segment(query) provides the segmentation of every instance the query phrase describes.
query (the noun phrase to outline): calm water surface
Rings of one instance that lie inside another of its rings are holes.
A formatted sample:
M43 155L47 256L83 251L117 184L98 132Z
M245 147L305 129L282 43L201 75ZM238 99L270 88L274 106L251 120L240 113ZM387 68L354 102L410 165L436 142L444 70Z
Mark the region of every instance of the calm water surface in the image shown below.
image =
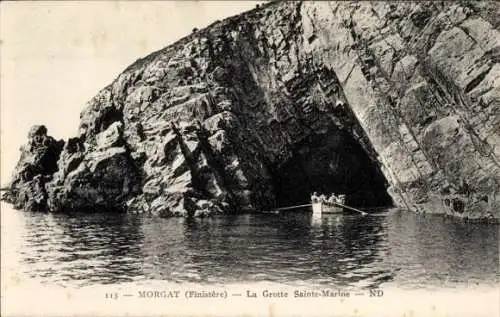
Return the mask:
M16 269L25 277L42 283L69 286L83 286L153 280L215 284L267 281L293 285L332 285L346 287L371 287L389 284L404 288L439 287L461 287L465 285L498 285L499 246L498 225L470 224L438 216L389 211L383 214L363 217L352 215L330 215L314 220L307 212L291 212L278 215L263 214L228 216L190 220L175 218L163 219L129 215L104 214L84 215L62 215L29 213L12 210L9 205L2 204L2 245L4 269Z

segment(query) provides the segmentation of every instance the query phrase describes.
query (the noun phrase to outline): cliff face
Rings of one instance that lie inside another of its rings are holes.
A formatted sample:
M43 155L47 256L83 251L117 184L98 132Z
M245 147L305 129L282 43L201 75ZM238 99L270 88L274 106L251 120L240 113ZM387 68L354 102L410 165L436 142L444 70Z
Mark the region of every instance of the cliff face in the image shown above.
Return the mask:
M22 209L59 211L116 209L164 215L200 215L214 212L249 211L297 202L307 202L311 191L347 193L351 204L369 206L393 204L419 212L441 212L469 218L500 217L498 192L500 181L500 87L499 4L492 2L463 2L459 3L305 2L275 3L214 24L136 62L91 100L81 114L79 135L62 145L46 135L43 127L32 133L15 172L8 199ZM41 134L44 142L33 142Z

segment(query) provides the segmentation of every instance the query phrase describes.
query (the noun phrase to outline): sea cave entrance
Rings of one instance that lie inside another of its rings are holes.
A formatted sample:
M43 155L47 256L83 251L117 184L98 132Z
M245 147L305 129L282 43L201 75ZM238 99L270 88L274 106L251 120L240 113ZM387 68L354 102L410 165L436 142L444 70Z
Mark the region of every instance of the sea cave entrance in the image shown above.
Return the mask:
M292 157L275 170L274 181L275 196L278 206L289 206L299 204L308 203L312 192L323 193L327 195L332 193L347 194L347 205L364 208L388 206L392 205L392 200L387 191L388 184L377 163L372 160L358 142L347 131L339 130L332 133L312 136L302 144L297 145Z

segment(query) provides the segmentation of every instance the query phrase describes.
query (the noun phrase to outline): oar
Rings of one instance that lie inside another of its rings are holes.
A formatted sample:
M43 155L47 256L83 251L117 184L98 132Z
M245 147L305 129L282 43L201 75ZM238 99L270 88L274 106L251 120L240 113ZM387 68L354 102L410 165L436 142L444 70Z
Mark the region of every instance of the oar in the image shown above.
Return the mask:
M353 210L362 214L360 215L367 215L367 213L361 210L351 207L335 202L328 202L334 204L335 204L342 207Z
M284 210L287 210L299 208L311 206L313 204L302 204L304 205L300 205L285 207L280 208L274 209L278 211Z
M270 211L262 211L265 213L271 213L278 212L284 210L288 210L300 208L305 207L312 206L312 204L301 204L303 205L298 205L285 207L277 208Z

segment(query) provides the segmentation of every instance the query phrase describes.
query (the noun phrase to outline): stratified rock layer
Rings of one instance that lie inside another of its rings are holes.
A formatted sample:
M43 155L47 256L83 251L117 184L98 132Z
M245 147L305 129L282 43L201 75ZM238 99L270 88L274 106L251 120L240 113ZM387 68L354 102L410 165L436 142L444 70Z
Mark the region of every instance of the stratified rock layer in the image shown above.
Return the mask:
M42 131L30 133L30 145L24 149L11 186L10 199L18 208L57 211L118 209L162 215L202 215L215 212L257 210L304 198L312 190L331 190L349 194L353 204L362 200L368 205L387 203L386 188L396 205L419 212L442 212L468 218L499 218L500 150L499 129L500 125L499 4L492 2L463 2L459 3L365 2L289 2L275 3L214 24L136 62L93 99L82 113L78 137L68 140L64 148ZM303 183L296 186L292 181L304 175ZM33 143L39 134L44 141Z

